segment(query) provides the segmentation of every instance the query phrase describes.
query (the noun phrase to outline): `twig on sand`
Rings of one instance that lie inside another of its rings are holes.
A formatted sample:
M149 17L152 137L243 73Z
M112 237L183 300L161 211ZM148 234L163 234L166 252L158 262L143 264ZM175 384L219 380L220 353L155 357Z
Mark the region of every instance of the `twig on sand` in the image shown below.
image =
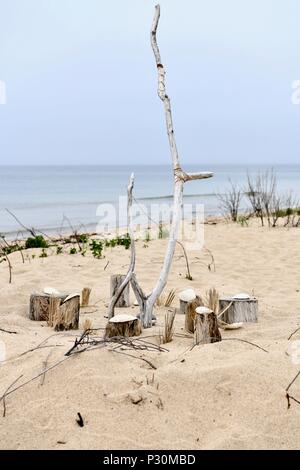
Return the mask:
M292 400L296 402L296 403L300 405L300 401L296 399L296 398L292 396L288 393L291 387L300 375L300 370L299 370L291 382L290 382L285 391L286 391L286 397L288 404L288 410L291 406L290 400Z
M300 327L299 327L294 331L292 332L288 338L289 341L299 330L300 332Z
M108 266L110 262L109 259L104 267L104 272Z
M50 356L52 352L52 350L50 350L47 356L45 361L43 363L43 372L44 372L42 376L41 377L41 386L45 385L44 384L45 379L46 371L48 365L48 361Z
M157 368L153 363L148 360L144 358L132 355L133 354L125 353L125 352L114 349L111 350L111 351L116 353L121 354L141 360L147 363L152 369L157 370Z
M237 341L244 342L253 346L267 353L269 353L269 351L268 351L262 347L254 343L247 340L242 339L238 338L222 338L222 341Z
M18 332L14 331L12 331L0 328L0 331L10 334L18 334Z
M6 390L2 398L3 402L3 417L7 416L6 415L6 403L5 398L7 394L7 393L17 382L23 375L20 375L19 377L12 382Z
M0 398L0 402L2 401L4 402L6 397L9 395L22 388L46 373L47 372L53 369L68 359L70 358L68 357L64 357L63 359L56 363L50 366L49 367L25 382L16 387L11 390L10 389L22 376L19 377Z

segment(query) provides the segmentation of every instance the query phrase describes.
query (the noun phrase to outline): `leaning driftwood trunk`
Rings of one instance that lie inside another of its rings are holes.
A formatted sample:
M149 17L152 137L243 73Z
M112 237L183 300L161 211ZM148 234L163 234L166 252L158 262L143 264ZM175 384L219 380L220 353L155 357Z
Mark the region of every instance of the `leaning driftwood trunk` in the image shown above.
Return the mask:
M219 310L220 312L226 309L225 313L221 317L222 321L228 324L246 322L257 322L258 318L258 300L254 297L250 297L244 300L227 297L222 297L219 301Z
M141 323L139 319L131 315L123 314L118 314L111 318L108 322L106 326L105 333L105 337L108 338L121 336L126 337L138 336L142 333Z
M193 301L186 302L180 301L184 304L185 322L185 328L188 332L193 333L194 333L195 329L196 309L197 308L201 306L203 306L203 302L201 298L202 297L197 296L196 299L192 300Z
M117 274L116 275L112 275L110 281L110 292L111 298L113 298L123 284L126 277L125 275ZM128 283L120 293L119 297L115 304L115 307L130 307L130 284Z
M205 307L199 307L196 309L195 330L195 345L213 343L218 342L222 340L220 331L219 331L217 319L216 314L211 310Z

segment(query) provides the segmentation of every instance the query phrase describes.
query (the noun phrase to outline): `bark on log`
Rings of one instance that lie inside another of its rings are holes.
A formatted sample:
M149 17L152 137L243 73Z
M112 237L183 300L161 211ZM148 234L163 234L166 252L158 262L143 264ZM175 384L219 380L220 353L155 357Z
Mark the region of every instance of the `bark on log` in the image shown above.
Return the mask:
M203 302L201 298L202 297L196 296L196 299L193 300L188 302L183 302L185 301L180 300L180 313L184 313L185 315L185 328L188 332L193 333L194 333L195 329L195 318L197 314L196 313L196 308L200 306L203 306Z
M127 337L138 336L142 333L141 321L137 318L131 315L123 314L118 314L111 318L108 322L106 326L105 335L106 338L116 337L120 336Z
M211 310L205 307L198 307L196 311L195 326L195 344L197 345L202 344L206 344L218 342L222 340L221 334L218 327L217 317L215 313Z
M83 307L87 307L89 304L90 295L91 291L91 288L87 287L85 287L84 289L83 287L81 298L81 306Z
M79 325L80 303L80 295L75 295L73 296L69 296L62 302L60 306L58 315L54 323L54 327L55 331L60 331L67 330L78 329Z
M251 297L245 300L237 299L226 297L219 299L219 311L221 312L227 308L226 312L221 317L222 321L228 324L244 322L257 322L258 318L258 301L255 297Z
M120 295L116 303L115 302L115 307L130 307L130 284L128 283L120 294ZM116 275L111 275L110 293L112 299L113 297L124 281L126 277L127 276L118 274Z
M49 317L49 309L50 299L51 295L43 293L33 293L30 297L29 318L30 320L39 321L48 321ZM67 297L63 294L58 296L62 301Z
M78 329L79 324L80 302L80 297L78 294L70 295L63 294L57 295L51 295L43 293L33 293L30 297L29 319L37 321L47 321L49 326L53 327L57 331L73 329Z

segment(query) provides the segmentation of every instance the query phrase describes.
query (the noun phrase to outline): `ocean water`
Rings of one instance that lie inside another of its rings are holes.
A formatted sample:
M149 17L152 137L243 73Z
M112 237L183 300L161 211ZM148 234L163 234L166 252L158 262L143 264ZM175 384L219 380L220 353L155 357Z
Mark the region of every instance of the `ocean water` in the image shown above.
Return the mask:
M114 226L114 215L111 214L110 205L117 208L120 195L126 198L126 190L131 172L135 174L134 197L147 209L152 204L171 204L173 187L171 166L151 166L126 165L122 166L0 166L0 233L12 236L22 228L6 210L11 210L25 226L34 228L47 232L67 231L69 227L68 219L74 227L81 227L82 230L93 231L105 212L107 224ZM188 204L204 204L205 215L215 215L220 213L219 203L215 193L225 193L229 178L243 186L246 182L247 171L252 174L265 170L267 166L246 166L242 165L218 166L204 166L200 169L215 172L212 179L190 182L185 185L184 202ZM278 181L278 189L284 193L291 191L300 199L300 165L274 166ZM118 221L120 226L126 226L126 211L122 211ZM185 171L197 171L200 167L186 166Z

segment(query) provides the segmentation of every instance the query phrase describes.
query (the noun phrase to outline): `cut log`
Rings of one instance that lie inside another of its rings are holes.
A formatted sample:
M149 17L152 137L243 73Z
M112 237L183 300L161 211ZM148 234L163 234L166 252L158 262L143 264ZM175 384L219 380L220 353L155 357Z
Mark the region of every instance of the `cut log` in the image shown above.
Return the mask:
M116 337L121 336L126 337L139 336L142 331L141 322L138 318L131 315L123 314L118 314L111 318L108 322L106 326L105 335L106 338Z
M29 318L32 320L41 321L47 321L48 325L52 327L57 331L73 329L78 329L80 308L80 298L79 294L72 294L68 295L64 294L55 295L51 295L43 293L35 293L30 296Z
M87 307L89 306L89 302L91 290L92 289L88 287L84 287L86 288L83 288L81 298L81 306L83 307Z
M193 289L187 289L185 290L180 292L178 295L180 303L179 313L185 315L188 302L195 300L197 296Z
M54 318L53 325L55 331L62 331L67 330L78 329L79 325L80 303L80 294L71 294L62 302L56 312L58 312Z
M29 318L30 320L39 321L48 321L49 317L49 309L50 299L52 294L40 293L33 293L30 297ZM59 294L58 296L62 301L66 298L66 294Z
M222 340L221 334L218 327L217 317L215 313L211 310L205 307L199 307L196 309L195 328L195 344L197 345L202 344L206 344L218 342Z
M219 311L220 313L225 310L224 314L219 317L224 322L228 324L246 322L257 322L258 318L258 302L257 298L248 296L250 297L248 299L244 298L244 299L233 297L224 297L220 298L219 303Z
M121 308L130 306L130 287L129 283L128 283L121 294L120 295L115 305L115 307L121 307ZM126 276L124 275L117 274L117 275L111 275L110 292L111 298L115 295L116 292L124 280L125 280Z
M196 307L197 308L203 306L203 302L200 296L195 296L197 297L193 300L185 303L183 301L179 301L181 302L180 308L184 308L185 318L185 329L189 332L194 334L195 328Z

